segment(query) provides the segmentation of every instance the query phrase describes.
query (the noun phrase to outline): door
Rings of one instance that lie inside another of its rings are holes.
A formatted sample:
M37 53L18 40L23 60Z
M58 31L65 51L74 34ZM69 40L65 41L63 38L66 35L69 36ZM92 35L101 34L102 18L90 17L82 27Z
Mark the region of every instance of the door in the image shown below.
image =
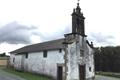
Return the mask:
M24 72L24 68L25 56L23 53L22 55L21 58L22 56L21 61L21 71L22 69Z
M79 80L85 80L85 73L86 69L85 71L85 65L79 65Z
M57 69L57 80L62 80L62 79L63 75L62 77L63 73L63 67L62 66L58 66Z

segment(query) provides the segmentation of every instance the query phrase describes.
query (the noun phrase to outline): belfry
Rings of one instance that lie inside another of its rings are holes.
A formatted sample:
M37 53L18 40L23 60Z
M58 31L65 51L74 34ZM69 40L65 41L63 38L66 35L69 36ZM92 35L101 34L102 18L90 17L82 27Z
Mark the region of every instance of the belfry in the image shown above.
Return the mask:
M73 9L72 18L72 33L77 33L82 35L83 37L85 35L84 26L84 19L85 19L82 12L81 13L81 9L78 2L77 5L76 9Z

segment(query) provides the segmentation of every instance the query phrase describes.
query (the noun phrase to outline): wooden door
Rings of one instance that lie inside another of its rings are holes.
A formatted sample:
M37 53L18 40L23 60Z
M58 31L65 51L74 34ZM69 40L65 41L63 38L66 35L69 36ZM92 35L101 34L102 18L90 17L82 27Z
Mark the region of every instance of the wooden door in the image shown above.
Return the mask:
M63 67L62 66L58 66L57 69L57 80L64 80L62 79L63 75L62 77L63 73Z
M85 71L85 65L79 65L79 80L85 80L85 76L86 72L85 73L86 69Z

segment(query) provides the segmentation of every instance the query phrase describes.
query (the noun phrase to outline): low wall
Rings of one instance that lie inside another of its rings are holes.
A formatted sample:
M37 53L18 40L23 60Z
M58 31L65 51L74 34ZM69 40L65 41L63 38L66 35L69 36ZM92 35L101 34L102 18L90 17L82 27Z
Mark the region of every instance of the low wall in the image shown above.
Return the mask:
M0 60L0 66L7 66L8 60Z
M0 66L7 66L8 64L8 58L6 57L0 57Z

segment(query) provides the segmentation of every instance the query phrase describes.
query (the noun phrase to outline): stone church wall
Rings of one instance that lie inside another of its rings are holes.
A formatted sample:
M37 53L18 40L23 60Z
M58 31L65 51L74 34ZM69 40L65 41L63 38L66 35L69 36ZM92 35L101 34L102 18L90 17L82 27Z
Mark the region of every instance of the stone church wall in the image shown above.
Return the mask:
M50 50L52 51L47 51L47 57L43 57L43 52L38 52L30 53L28 54L28 58L26 58L24 59L24 63L22 63L22 59L24 58L22 58L24 54L16 55L15 58L14 66L16 69L23 70L21 66L23 65L24 66L24 70L27 71L35 73L44 74L50 76L51 76L56 79L57 77L57 66L61 64L64 65L64 54L65 54L63 49L61 53L60 54L59 50L52 50L54 51ZM63 74L64 72L64 67L63 69Z
M65 38L67 39L67 43L69 43L66 49L67 53L66 54L66 73L67 71L66 76L67 74L66 80L79 80L80 76L78 75L80 74L79 71L79 65L85 65L85 78L88 79L92 79L90 78L94 77L94 62L93 53L93 49L87 44L85 36L84 38L81 36L76 35L72 34L75 36L69 35Z

